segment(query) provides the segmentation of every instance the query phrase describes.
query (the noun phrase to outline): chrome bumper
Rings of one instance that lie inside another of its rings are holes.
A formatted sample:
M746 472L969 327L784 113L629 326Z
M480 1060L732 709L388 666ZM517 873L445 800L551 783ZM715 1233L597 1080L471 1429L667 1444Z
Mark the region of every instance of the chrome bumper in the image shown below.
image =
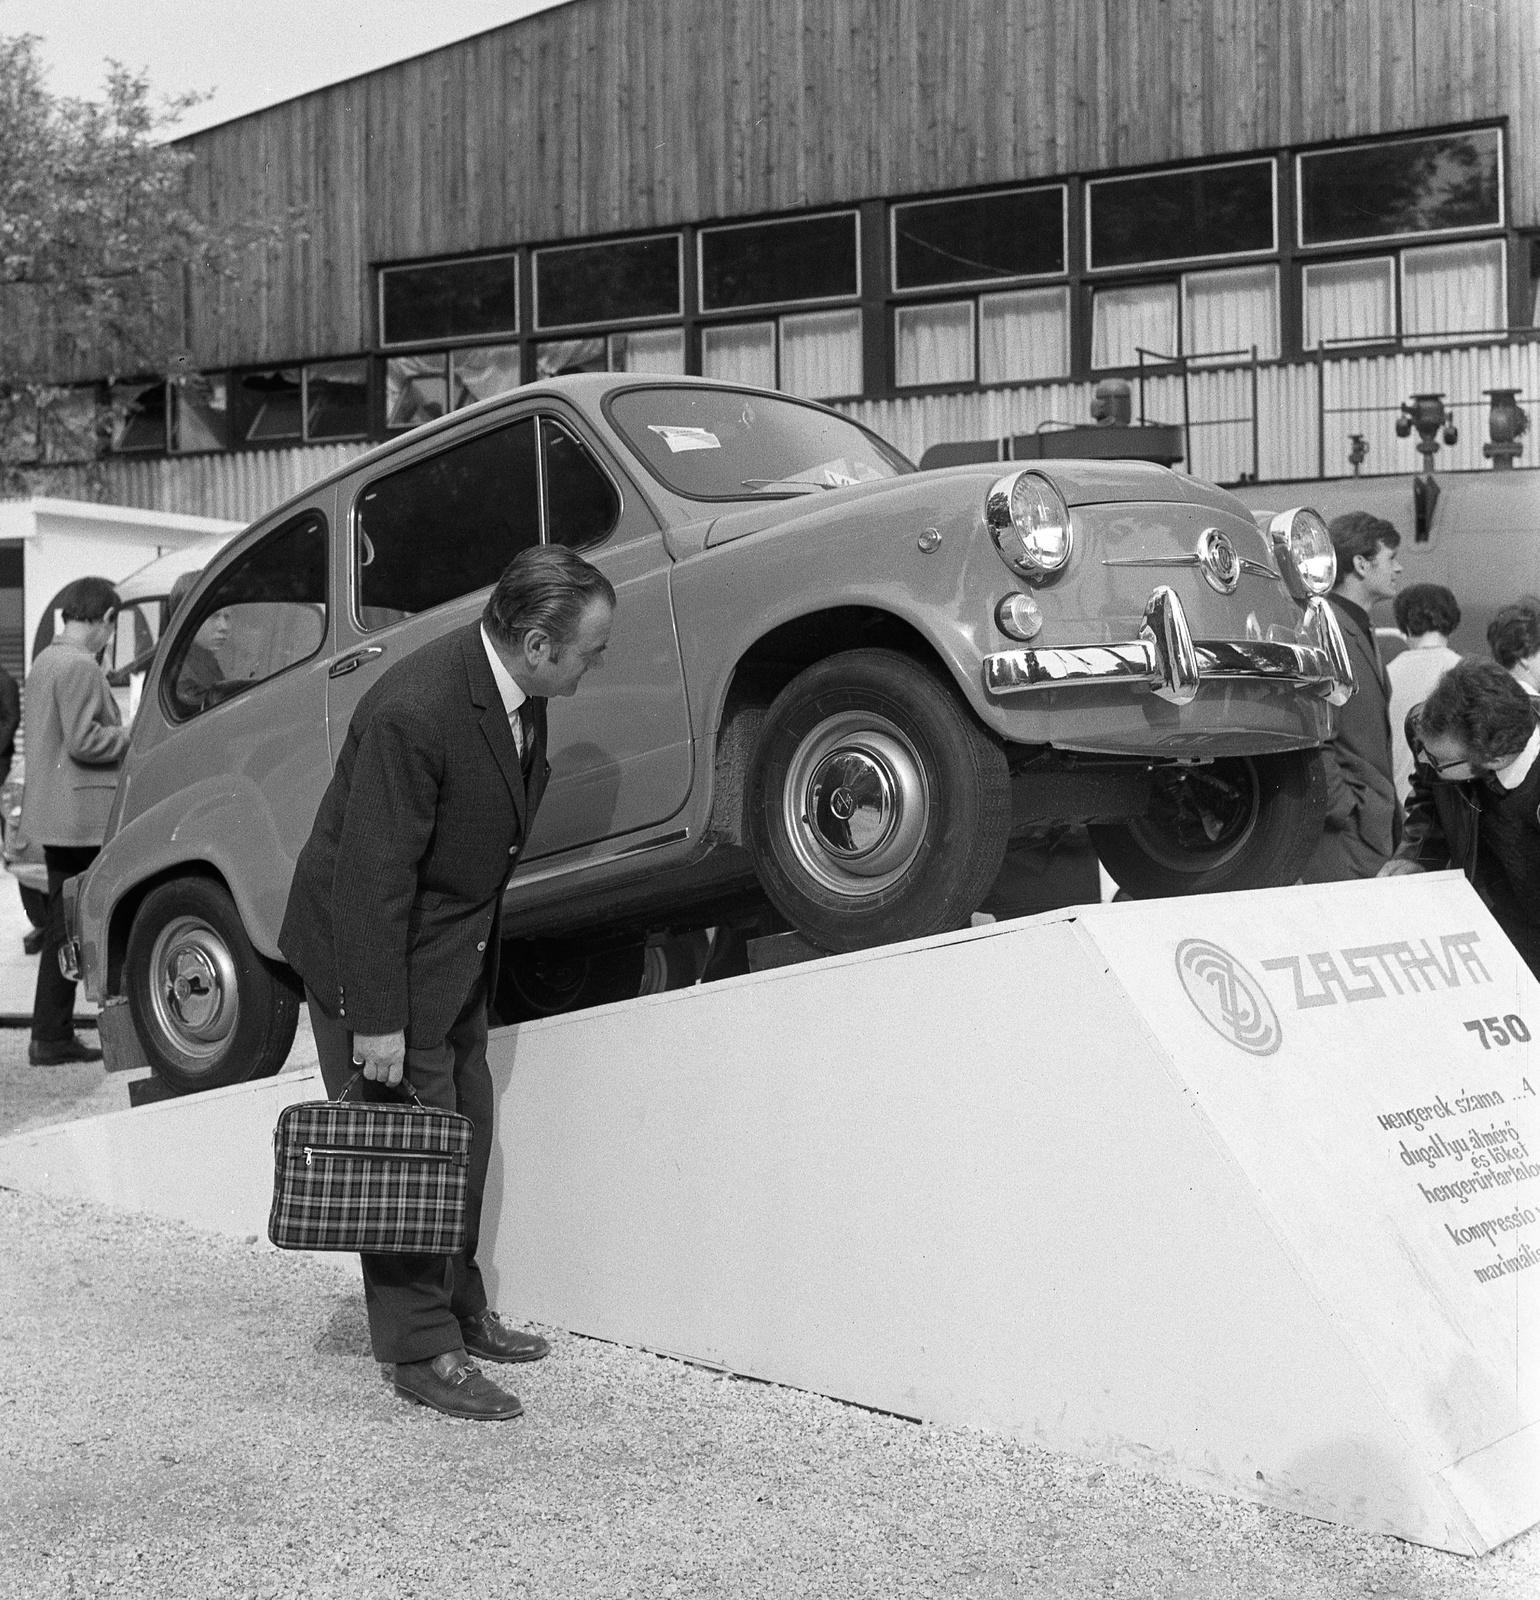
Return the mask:
M1151 595L1137 640L1116 643L1016 649L986 655L983 665L983 684L991 694L1006 695L1025 691L1113 683L1145 684L1158 696L1181 706L1192 702L1204 681L1267 681L1288 683L1319 695L1335 706L1344 705L1356 689L1351 664L1340 628L1328 602L1318 597L1307 604L1301 630L1307 642L1302 644L1251 640L1193 641L1179 597L1168 587L1160 586Z

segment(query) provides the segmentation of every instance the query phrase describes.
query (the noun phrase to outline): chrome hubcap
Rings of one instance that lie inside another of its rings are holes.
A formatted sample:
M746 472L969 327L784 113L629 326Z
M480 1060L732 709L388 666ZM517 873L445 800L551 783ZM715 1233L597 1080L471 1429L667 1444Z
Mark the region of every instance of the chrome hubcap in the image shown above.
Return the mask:
M219 932L195 917L175 918L156 938L151 960L152 986L150 1000L155 1019L166 1038L179 1053L209 1063L222 1054L234 1033L239 1015L238 983L233 956Z
M800 865L822 886L846 896L865 897L894 884L910 866L923 843L929 816L929 791L922 760L912 743L896 725L871 712L851 712L825 720L804 739L793 756L784 791L784 823Z

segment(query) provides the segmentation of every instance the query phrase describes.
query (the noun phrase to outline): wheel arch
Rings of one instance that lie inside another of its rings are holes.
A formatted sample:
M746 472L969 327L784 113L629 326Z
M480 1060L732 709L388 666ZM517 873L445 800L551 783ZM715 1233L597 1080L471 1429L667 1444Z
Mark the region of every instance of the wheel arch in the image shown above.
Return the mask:
M746 843L747 774L765 712L780 691L805 669L832 656L859 648L887 648L911 657L951 685L956 679L940 649L916 624L893 611L867 604L850 604L805 611L769 627L740 654L725 678L718 705L713 708L713 789L707 835L715 842L741 846Z

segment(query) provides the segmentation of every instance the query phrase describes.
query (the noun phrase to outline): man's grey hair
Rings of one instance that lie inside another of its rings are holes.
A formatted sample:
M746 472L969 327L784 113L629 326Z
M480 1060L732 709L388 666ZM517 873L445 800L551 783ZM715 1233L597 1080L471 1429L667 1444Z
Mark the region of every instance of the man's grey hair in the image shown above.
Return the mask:
M617 598L612 584L600 570L562 545L538 545L520 552L503 572L490 594L481 619L492 639L507 649L519 648L526 633L536 630L546 633L558 649L571 638L588 606L597 598L614 607Z

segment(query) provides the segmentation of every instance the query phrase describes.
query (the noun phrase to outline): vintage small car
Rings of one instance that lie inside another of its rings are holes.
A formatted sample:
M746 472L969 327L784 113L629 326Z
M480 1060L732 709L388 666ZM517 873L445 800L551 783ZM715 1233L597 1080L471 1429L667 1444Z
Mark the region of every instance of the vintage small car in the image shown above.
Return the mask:
M613 580L620 603L606 663L550 712L551 784L503 910L512 985L538 1011L616 991L590 979L618 972L631 994L646 940L770 915L823 950L844 950L962 927L989 894L1013 839L1083 823L1113 878L1135 896L1293 882L1323 826L1322 743L1353 683L1330 607L1335 560L1325 526L1307 509L1280 514L1263 530L1230 494L1158 467L1124 462L995 463L925 473L842 413L784 395L700 380L613 374L556 378L463 410L371 451L264 518L215 558L169 628L147 677L103 852L69 895L74 954L93 998L125 994L150 1063L177 1088L203 1087L278 1070L294 1030L299 993L275 946L292 874L357 700L381 672L429 639L477 618L488 587L517 550L539 539L578 548Z

